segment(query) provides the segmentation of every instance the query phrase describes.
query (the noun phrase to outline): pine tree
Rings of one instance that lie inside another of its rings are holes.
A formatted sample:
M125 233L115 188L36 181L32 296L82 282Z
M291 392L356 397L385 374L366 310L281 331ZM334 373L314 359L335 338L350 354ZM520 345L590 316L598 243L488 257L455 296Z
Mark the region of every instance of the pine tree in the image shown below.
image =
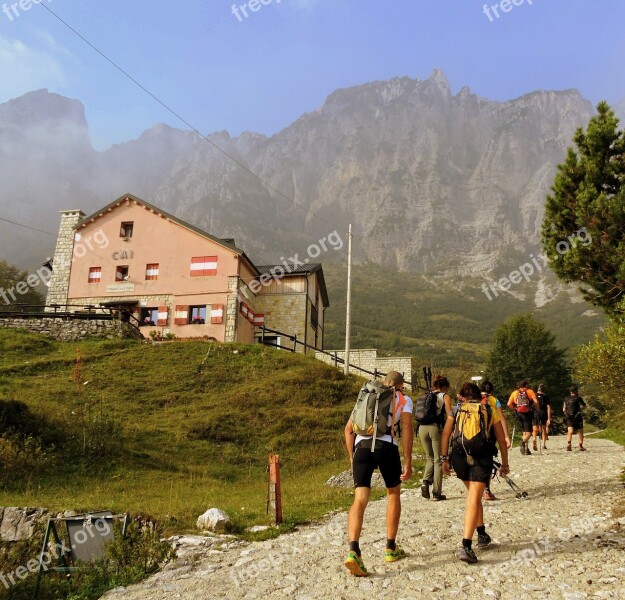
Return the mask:
M619 121L606 102L601 102L597 108L598 114L591 119L585 131L579 128L574 137L575 148L569 148L565 161L560 165L552 188L553 194L547 197L542 236L543 249L550 260L551 269L565 282L580 282L582 292L587 300L605 310L610 318L619 319L625 315L625 133L618 129Z
M525 379L534 390L539 383L545 384L548 395L553 398L563 397L570 382L570 376L563 351L556 346L555 337L529 313L507 319L497 328L493 341L493 346L487 361L486 376L494 384L496 394L502 401L506 401L510 393L517 388L518 381Z

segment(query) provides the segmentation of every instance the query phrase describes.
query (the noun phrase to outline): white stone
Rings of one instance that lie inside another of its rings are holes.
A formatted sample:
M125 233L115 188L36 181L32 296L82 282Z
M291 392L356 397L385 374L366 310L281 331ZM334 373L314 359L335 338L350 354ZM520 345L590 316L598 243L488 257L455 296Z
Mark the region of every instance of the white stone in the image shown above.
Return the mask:
M204 530L208 530L216 532L225 532L228 524L230 523L230 517L222 510L215 508L211 508L199 517L197 521L197 528Z

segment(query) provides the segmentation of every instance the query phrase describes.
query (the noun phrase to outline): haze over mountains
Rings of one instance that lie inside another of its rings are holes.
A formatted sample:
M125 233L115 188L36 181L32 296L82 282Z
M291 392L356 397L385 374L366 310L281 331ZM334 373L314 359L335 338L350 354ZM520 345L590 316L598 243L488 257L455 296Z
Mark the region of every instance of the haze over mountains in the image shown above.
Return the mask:
M301 206L325 220L319 220L274 193L194 133L158 124L136 139L99 153L93 149L82 103L40 90L0 105L0 215L56 233L60 210L79 208L89 213L129 191L221 237L234 237L253 259L262 263L305 250L310 243L338 228L344 232L349 221L354 224L356 257L398 270L448 275L481 276L503 265L512 265L538 246L544 199L576 127L587 124L594 107L576 91L538 91L504 103L477 97L466 87L454 96L442 71L436 71L424 82L405 77L338 90L316 111L308 113L272 137L249 132L232 139L226 132L211 134L210 139ZM53 252L55 238L1 224L0 256L24 268L38 264Z

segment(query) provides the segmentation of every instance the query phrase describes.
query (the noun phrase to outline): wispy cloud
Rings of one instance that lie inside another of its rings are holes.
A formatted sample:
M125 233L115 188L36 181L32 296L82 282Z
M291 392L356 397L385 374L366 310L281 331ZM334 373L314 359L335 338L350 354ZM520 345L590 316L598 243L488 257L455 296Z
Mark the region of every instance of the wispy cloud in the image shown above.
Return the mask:
M2 84L0 88L0 101L5 101L36 89L45 88L59 89L63 87L67 80L66 73L61 59L72 55L60 46L54 39L49 36L40 40L40 47L35 47L18 40L0 35L0 80Z

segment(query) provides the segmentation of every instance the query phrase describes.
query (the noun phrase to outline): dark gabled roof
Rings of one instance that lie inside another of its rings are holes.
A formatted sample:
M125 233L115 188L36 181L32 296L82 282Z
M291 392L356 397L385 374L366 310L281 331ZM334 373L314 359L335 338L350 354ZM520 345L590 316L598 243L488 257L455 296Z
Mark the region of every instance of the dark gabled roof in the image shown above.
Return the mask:
M283 275L286 276L291 276L309 273L311 274L323 269L321 263L315 263L309 264L301 265L293 269L290 266L290 270ZM268 265L256 266L260 274L269 273L273 268L281 267L284 271L284 264L280 264L272 265Z
M271 265L264 265L256 267L260 274L270 273L272 269L279 268L285 271L283 277L295 276L318 273L319 284L323 302L325 307L329 307L329 299L322 266L320 263L309 263L311 264L300 265L287 272L286 271L283 264Z
M259 273L257 268L245 253L245 252L236 246L233 239L220 239L198 228L159 208L140 198L128 193L115 200L106 206L91 215L87 216L76 225L75 229L88 225L90 221L102 216L111 209L113 209L127 200L131 200L148 208L158 214L179 225L244 257L249 264Z

